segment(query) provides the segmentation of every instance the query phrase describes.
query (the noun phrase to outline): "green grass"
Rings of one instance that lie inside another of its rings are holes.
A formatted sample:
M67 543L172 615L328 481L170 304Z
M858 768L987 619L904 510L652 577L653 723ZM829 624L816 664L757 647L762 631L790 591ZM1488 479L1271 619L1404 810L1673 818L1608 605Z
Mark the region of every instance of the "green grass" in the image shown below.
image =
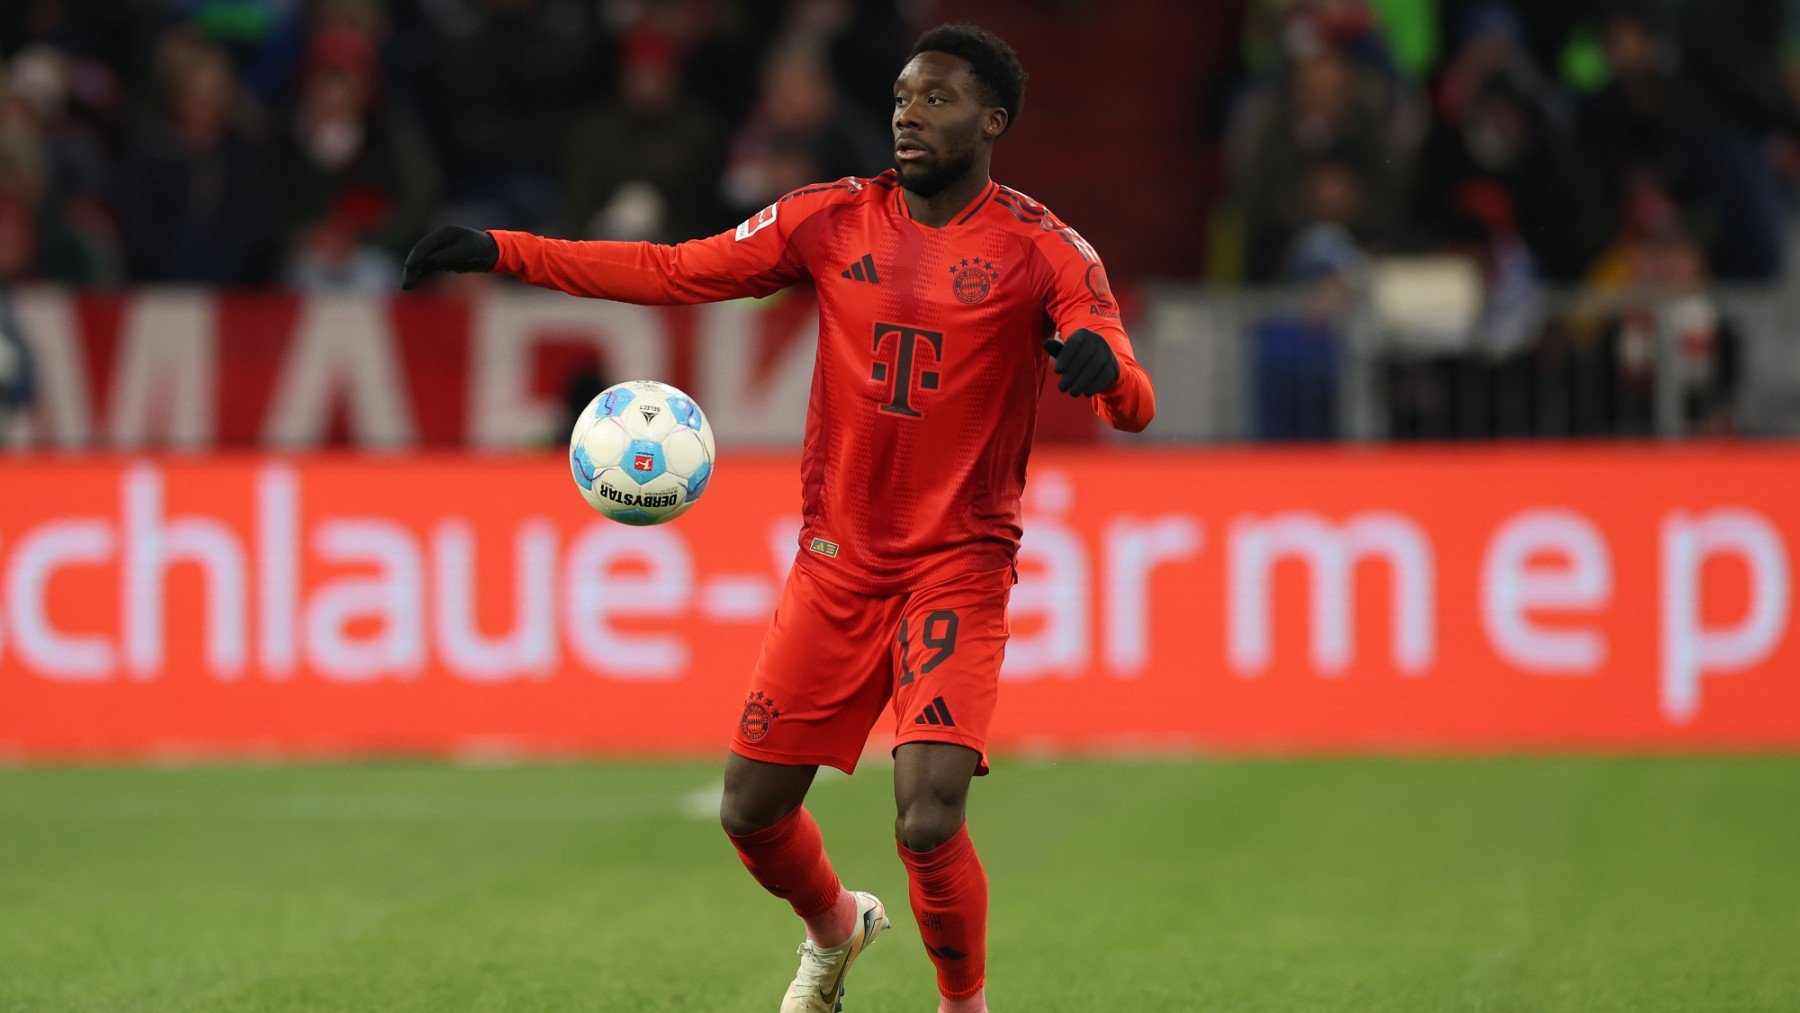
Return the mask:
M989 999L1000 1012L1180 1010L1739 1010L1800 1008L1800 759L1706 759L1670 760L1004 763L974 791L972 828L993 882ZM338 766L0 770L0 1009L773 1010L790 973L799 930L784 907L751 884L714 824L683 809L702 809L716 776L709 765L469 767L379 764ZM890 777L878 767L818 784L812 803L845 880L887 898L897 925L852 976L847 1013L933 1010L932 974L906 911L904 875L892 848Z

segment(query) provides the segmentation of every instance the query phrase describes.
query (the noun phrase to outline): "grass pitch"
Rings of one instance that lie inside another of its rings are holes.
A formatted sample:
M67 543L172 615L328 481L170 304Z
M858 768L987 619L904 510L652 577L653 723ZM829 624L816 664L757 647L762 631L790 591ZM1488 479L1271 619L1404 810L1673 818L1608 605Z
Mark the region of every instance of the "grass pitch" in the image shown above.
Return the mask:
M989 1000L998 1011L1302 1010L1739 1010L1800 1008L1800 760L1792 759L1188 762L1005 762L974 790L972 828L993 882ZM712 765L471 767L378 764L322 766L0 770L0 1009L773 1011L792 969L799 925L747 878L707 811L718 781ZM845 881L887 899L896 924L851 976L846 1013L933 1010L932 973L908 915L904 874L892 847L889 773L875 767L818 784L812 803Z

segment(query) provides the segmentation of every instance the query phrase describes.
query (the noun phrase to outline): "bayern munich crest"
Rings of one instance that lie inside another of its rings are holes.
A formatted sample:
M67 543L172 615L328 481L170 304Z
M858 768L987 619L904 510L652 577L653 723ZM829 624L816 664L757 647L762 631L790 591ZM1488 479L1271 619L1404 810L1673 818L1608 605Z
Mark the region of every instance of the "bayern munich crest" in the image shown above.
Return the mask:
M977 257L961 260L959 264L951 265L949 269L953 277L953 291L959 301L968 305L977 304L986 298L1000 275L996 266L992 261Z
M746 741L757 742L766 737L774 719L779 718L779 711L774 708L773 701L760 691L755 691L747 698L740 721L740 732Z

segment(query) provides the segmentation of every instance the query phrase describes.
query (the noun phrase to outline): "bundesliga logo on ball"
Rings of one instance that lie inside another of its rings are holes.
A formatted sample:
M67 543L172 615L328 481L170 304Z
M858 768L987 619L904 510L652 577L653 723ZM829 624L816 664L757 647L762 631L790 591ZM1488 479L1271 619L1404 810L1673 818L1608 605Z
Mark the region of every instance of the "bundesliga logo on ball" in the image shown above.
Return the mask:
M570 465L575 482L585 501L601 514L625 524L644 525L663 523L685 512L704 493L712 474L716 448L710 426L695 401L676 388L656 381L642 380L618 384L596 395L576 420L570 440Z

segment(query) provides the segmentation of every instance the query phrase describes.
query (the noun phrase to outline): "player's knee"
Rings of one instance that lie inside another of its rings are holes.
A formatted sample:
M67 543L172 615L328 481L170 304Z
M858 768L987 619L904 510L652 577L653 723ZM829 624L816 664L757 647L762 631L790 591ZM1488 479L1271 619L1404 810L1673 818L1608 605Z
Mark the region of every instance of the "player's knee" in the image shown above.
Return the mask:
M793 807L728 793L722 799L720 809L720 823L726 833L735 836L744 836L766 829L780 821Z
M963 824L964 814L961 806L938 799L927 799L906 804L899 811L896 821L896 836L902 845L914 852L931 851L951 839Z

